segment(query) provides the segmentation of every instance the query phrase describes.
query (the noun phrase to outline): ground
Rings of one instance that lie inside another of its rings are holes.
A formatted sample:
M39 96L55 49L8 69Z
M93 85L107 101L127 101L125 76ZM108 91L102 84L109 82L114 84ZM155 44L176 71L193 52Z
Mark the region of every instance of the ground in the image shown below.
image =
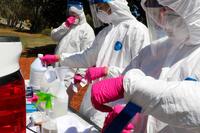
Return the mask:
M5 27L7 28L0 28L0 36L16 36L20 37L24 49L29 48L38 47L48 45L55 44L55 43L49 36L42 34L34 34L22 32L17 32L16 30L9 28Z

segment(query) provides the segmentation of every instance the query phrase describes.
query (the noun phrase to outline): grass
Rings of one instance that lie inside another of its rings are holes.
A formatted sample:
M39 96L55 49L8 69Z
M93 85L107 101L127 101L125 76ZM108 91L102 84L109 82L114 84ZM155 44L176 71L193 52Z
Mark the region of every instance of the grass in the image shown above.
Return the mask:
M7 28L3 27L5 28L0 28L0 36L16 36L20 37L23 47L23 49L36 47L45 46L51 44L55 44L55 42L50 38L51 37L43 34L34 34L22 32L18 32L13 29L9 28Z

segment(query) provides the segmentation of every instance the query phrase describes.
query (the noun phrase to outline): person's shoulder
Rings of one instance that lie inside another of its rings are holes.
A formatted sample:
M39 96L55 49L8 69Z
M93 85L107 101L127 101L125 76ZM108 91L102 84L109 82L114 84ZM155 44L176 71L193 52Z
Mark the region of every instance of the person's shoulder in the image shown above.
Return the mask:
M78 26L79 28L78 29L82 31L89 32L89 31L93 31L93 29L88 23L84 23Z
M121 26L127 27L127 26L131 28L138 28L139 26L142 27L146 27L144 24L135 19L128 19L130 20L123 21L118 25Z
M137 33L138 32L147 33L148 32L148 28L142 23L136 20L130 20L132 19L125 21L120 24L120 29L126 29L124 28L128 29L128 31L132 33L133 32Z
M139 30L147 30L148 29L146 25L141 22L137 20L132 20L134 21L130 22L130 27L135 28Z
M91 25L86 22L80 25L86 26L92 28Z
M111 31L113 26L111 25L107 25L107 26L103 28L99 31L97 35L100 36L98 35L103 35L103 34L107 35L108 32Z

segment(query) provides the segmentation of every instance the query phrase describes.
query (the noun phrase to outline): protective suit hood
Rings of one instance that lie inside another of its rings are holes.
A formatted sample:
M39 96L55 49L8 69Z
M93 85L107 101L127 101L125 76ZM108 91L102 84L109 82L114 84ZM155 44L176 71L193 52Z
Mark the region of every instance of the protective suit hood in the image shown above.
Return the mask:
M172 9L184 19L186 24L189 31L189 40L186 42L184 43L187 45L196 45L200 44L200 1L198 0L157 0L161 5L166 6Z
M86 23L86 17L84 13L85 12L82 13L79 15L80 19L79 25L80 24Z
M86 19L83 9L80 9L75 6L70 6L69 10L74 12L78 15L80 20L79 24L82 24L86 22Z
M111 21L114 25L126 20L133 19L134 19L136 18L132 15L128 6L128 4L126 0L111 0L113 1L109 1L108 3L111 8L112 13L109 16L111 17Z

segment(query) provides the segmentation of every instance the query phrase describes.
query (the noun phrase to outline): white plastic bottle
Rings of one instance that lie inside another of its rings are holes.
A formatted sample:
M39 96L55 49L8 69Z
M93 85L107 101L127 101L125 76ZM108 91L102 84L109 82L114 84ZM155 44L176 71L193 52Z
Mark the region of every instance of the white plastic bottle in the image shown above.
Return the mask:
M38 56L33 62L31 65L30 76L30 83L29 83L31 87L32 85L33 89L38 90L42 89L41 88L41 82L43 78L44 74L45 73L47 69L42 63L40 59L42 56L43 58L43 54L38 54Z

